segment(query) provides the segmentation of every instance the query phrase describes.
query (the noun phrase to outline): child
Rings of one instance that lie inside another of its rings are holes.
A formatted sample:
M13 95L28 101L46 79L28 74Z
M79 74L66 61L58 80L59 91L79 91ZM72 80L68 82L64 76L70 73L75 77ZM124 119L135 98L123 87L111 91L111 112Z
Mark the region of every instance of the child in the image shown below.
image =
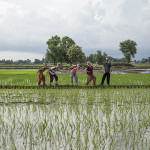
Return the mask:
M43 81L43 85L45 85L45 77L43 73L47 68L47 64L45 64L45 66L39 69L36 74L38 75L38 85L40 85L41 81Z
M73 76L75 79L76 85L78 85L78 79L76 71L80 69L80 63L77 63L77 65L74 65L70 67L71 69L71 84L73 87Z
M85 70L87 71L88 77L86 84L86 87L93 79L93 86L96 86L96 78L93 74L93 69L96 65L93 67L90 62L89 60L87 63L87 65L88 65L86 69ZM96 62L96 64L97 64L97 63Z
M57 86L58 84L57 85L58 80L58 76L56 74L56 70L59 70L60 72L60 64L57 64L57 66L54 66L50 68L49 69L47 73L49 73L50 77L50 86L52 83L54 78L55 78L56 84Z

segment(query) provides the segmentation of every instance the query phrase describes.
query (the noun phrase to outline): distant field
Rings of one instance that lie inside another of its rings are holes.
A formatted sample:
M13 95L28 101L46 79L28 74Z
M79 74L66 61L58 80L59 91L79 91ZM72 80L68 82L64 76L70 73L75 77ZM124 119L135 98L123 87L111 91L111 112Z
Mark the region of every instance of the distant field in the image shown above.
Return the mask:
M1 69L0 72L0 85L37 85L37 74L36 76L37 69ZM128 85L132 84L145 85L149 85L150 83L150 75L149 73L147 74L111 74L110 84L113 85ZM63 85L70 84L70 74L58 74L59 79L58 82L59 84ZM79 85L85 85L87 79L87 75L85 71L84 73L80 74L78 74ZM103 74L101 73L93 74L95 75L97 79L96 84L99 85L101 81ZM46 74L46 70L44 73L46 78L46 83L48 86L49 82L49 74ZM89 84L92 85L92 82ZM106 80L105 83L106 85Z
M0 64L0 69L37 69L43 66L44 65L32 65L34 64L30 65L21 65L9 64L11 65L5 64Z

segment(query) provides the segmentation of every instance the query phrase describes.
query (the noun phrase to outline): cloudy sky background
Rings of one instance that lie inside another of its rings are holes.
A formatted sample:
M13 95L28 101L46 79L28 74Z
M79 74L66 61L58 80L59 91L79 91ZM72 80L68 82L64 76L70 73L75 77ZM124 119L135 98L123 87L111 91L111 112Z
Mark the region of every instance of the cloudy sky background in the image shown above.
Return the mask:
M98 50L105 52L113 57L118 58L124 57L119 50L119 44L120 42L128 39L136 41L137 45L137 53L134 58L137 60L144 58L150 57L150 0L81 0L13 0L0 0L0 59L10 59L17 60L30 58L33 62L34 58L42 59L45 55L47 46L45 42L53 36L57 35L61 37L65 36L69 36L75 41L77 45L81 46L84 53L87 55L94 53Z

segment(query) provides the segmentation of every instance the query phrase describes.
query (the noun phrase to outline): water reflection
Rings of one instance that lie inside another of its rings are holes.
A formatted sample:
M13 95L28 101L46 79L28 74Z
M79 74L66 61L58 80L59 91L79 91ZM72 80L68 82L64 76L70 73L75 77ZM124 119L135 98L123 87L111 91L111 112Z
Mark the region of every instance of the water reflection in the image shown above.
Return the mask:
M146 73L150 73L150 69L127 69L129 70L119 71L112 71L112 74L122 74L135 73L144 73L142 74Z

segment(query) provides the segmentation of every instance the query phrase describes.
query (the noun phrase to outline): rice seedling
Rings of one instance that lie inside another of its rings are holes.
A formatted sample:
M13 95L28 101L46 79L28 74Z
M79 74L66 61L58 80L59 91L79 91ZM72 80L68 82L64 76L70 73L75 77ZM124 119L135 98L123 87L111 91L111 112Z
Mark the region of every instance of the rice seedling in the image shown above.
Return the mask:
M0 85L18 85L33 86L37 85L37 76L35 75L37 71L36 69L1 69L0 76ZM150 78L149 74L111 74L110 84L113 85L142 85L142 84L146 85L150 85ZM58 83L61 85L70 85L70 74L66 74L62 73L64 74L58 74ZM85 72L78 74L79 84L80 85L85 85L86 83L87 77L86 72ZM103 74L99 73L95 73L95 75L97 79L96 83L98 86L101 82L101 81ZM48 74L45 74L46 82L47 85L49 85L50 81L49 76ZM92 83L88 84L91 85L92 85ZM104 84L106 84L105 82Z
M150 88L124 89L122 89L51 89L1 89L0 94L0 146L1 149L150 149L150 144L149 132L150 130L150 112L149 108L150 102Z

